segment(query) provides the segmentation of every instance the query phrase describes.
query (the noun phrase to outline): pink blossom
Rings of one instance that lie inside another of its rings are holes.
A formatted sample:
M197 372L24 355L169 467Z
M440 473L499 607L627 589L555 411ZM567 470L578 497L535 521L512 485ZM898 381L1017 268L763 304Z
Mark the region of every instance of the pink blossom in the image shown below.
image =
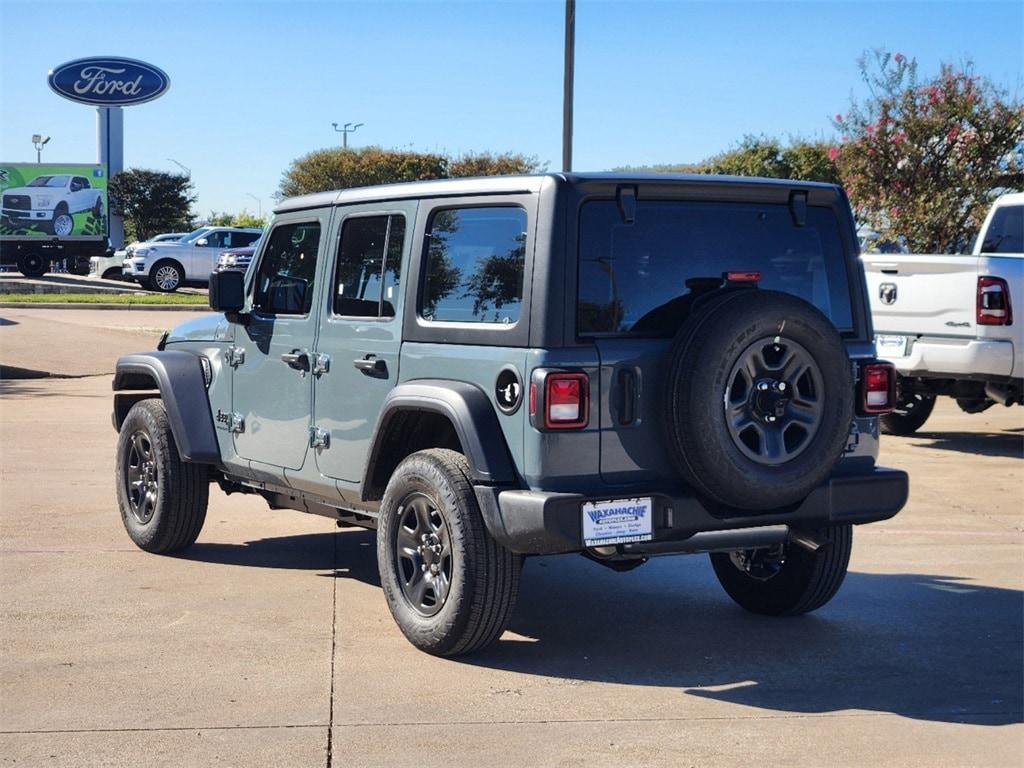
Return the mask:
M843 121L843 117L842 114L838 113L834 116L834 121L838 123Z
M905 60L905 56L901 53L896 53L894 57L895 62L898 64L902 63Z
M951 142L955 141L959 134L959 130L957 126L953 126L947 134L947 140Z
M838 148L833 146L829 148L827 154L830 161L834 162L839 158L840 152Z

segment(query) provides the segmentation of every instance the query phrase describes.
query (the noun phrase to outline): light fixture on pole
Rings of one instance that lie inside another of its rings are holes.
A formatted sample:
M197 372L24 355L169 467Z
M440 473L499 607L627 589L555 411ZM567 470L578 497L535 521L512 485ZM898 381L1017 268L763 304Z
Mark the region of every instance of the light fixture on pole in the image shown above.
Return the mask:
M262 202L260 198L250 193L245 194L256 201L257 201L258 207L258 216L261 220L263 219L262 212Z
M178 161L172 158L167 158L167 160L173 163L185 171L186 174L189 179L191 178L191 169L184 165Z
M344 124L343 127L339 128L337 123L331 123L336 132L342 133L343 137L343 148L346 149L348 148L347 140L348 134L353 133L360 127L364 125L363 123L354 124L350 122Z
M37 163L41 163L41 152L44 146L50 141L51 137L38 134L34 134L32 137L32 142L37 153Z

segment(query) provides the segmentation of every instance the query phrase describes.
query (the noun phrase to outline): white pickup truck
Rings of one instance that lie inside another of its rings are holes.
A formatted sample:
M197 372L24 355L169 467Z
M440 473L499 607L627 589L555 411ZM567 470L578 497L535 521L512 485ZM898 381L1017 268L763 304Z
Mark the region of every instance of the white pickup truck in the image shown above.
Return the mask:
M877 356L893 361L899 374L899 401L896 412L881 418L883 432L904 435L913 433L927 421L938 395L952 396L963 411L977 414L997 403L1007 406L1024 403L1024 298L1024 193L1002 195L990 210L970 255L917 254L863 254L876 338Z

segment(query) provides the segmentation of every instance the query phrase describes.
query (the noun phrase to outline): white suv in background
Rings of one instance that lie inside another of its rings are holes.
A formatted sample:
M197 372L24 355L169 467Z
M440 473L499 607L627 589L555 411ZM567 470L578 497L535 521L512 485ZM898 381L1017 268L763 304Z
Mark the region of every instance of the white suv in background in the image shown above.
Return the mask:
M122 248L115 251L112 255L94 256L90 258L90 276L118 280L122 279L123 263L125 259L131 256L136 248L146 244L162 243L166 244L179 241L189 233L163 233L155 236L145 241L136 241Z
M179 241L170 243L145 243L136 248L130 257L123 260L123 275L125 279L136 281L153 290L164 292L176 291L184 282L199 282L206 283L217 262L218 254L225 249L246 246L258 239L263 232L258 228L203 227L191 233Z

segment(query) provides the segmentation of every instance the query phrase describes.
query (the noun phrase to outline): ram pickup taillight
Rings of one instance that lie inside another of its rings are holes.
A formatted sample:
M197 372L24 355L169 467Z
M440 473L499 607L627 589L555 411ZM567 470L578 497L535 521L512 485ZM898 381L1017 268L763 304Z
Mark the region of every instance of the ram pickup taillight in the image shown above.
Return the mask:
M862 366L861 375L861 408L863 413L875 415L889 413L893 411L896 405L896 373L894 365L890 363L876 362Z
M977 283L976 319L977 325L984 325L1005 326L1012 325L1012 311L1008 284L1005 279L989 276L978 276Z
M570 429L586 427L589 418L588 376L583 373L549 373L544 380L544 426L549 429Z

